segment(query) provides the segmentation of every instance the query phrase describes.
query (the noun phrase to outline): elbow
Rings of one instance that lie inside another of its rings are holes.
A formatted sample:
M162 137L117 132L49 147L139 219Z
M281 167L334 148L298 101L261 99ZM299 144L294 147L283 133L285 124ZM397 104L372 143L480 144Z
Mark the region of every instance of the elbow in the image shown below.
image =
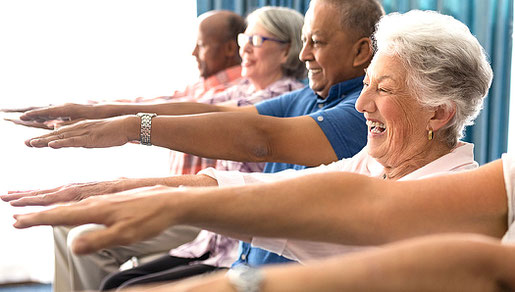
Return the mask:
M267 142L261 141L263 142L252 143L249 146L248 152L247 152L250 157L250 160L254 162L271 162L272 159L271 150Z
M284 154L282 158L279 149L281 149L281 143L284 143L284 130L281 130L281 124L277 124L275 119L260 117L259 119L253 122L251 126L247 127L244 135L238 138L244 151L248 161L255 162L284 162Z
M266 128L262 127L254 128L254 131L249 131L245 137L241 137L241 141L243 141L242 149L244 149L247 161L256 162L276 162L274 159L271 135L269 133Z

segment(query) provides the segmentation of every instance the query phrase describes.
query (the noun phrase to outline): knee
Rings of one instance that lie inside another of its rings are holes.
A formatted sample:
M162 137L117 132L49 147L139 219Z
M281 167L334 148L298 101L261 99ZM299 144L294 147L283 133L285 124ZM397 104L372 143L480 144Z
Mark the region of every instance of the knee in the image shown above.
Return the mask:
M87 225L83 225L75 227L69 230L66 241L67 242L67 246L70 250L72 244L75 239L86 233L97 230L106 228L105 227L105 226L97 224L85 224Z

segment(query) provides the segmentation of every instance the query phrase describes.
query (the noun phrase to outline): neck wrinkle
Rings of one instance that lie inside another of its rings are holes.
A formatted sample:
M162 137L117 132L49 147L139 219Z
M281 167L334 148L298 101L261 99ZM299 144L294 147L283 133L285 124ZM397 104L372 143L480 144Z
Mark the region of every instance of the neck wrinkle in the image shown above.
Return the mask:
M450 149L446 146L439 143L435 143L430 149L426 149L419 152L415 155L408 159L400 163L396 166L390 166L384 165L384 173L386 174L386 178L392 180L397 180L405 176L445 155L450 153L454 149Z

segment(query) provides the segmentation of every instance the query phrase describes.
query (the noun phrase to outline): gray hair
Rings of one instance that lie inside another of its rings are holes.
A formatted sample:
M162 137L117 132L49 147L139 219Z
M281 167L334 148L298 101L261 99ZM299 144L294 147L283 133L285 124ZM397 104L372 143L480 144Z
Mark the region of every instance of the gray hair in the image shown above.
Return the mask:
M342 30L352 33L356 40L365 37L370 38L374 32L376 24L385 13L383 7L377 0L314 0L310 2L310 9L316 1L322 1L334 6L340 15L340 23Z
M449 109L455 105L456 113L448 123L438 131L436 138L446 143L450 147L454 147L462 136L465 126L472 125L482 107L483 101L491 85L493 73L484 50L476 38L472 35L467 26L450 16L443 15L433 11L424 11L414 10L404 14L394 13L383 17L377 25L377 29L374 37L377 53L383 53L398 56L407 72L407 86L422 105L429 107L443 107Z
M289 43L289 50L286 63L282 65L283 73L286 76L302 79L306 77L306 67L299 59L299 54L302 47L301 34L303 23L304 23L302 14L292 9L284 7L277 7L265 6L254 11L247 16L247 23L257 23L260 25L271 34L278 39Z

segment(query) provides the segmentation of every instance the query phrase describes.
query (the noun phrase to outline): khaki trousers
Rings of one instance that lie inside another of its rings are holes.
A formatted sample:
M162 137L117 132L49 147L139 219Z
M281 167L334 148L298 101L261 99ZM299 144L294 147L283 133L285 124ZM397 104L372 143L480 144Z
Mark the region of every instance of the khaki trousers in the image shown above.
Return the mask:
M120 265L133 257L139 258L152 255L163 254L180 245L193 240L199 232L199 229L187 226L175 226L166 230L161 234L152 239L126 246L120 246L101 250L92 254L79 256L72 253L70 248L71 244L76 237L83 233L103 227L93 224L89 224L72 228L64 227L53 227L55 252L55 273L53 286L55 292L64 292L86 290L98 290L103 279L111 273L119 271Z

